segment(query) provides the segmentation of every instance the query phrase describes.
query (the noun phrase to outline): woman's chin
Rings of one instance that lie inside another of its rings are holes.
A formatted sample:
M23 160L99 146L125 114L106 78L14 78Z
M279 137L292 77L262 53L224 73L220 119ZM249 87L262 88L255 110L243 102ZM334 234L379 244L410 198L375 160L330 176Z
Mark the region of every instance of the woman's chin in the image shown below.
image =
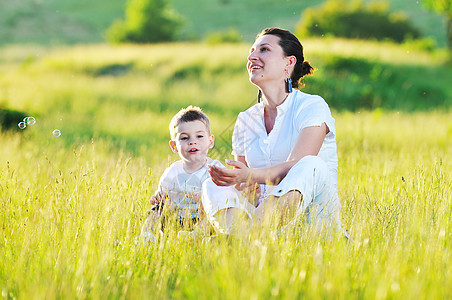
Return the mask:
M253 76L250 76L249 81L254 85L258 87L260 87L259 83L260 81L259 79Z

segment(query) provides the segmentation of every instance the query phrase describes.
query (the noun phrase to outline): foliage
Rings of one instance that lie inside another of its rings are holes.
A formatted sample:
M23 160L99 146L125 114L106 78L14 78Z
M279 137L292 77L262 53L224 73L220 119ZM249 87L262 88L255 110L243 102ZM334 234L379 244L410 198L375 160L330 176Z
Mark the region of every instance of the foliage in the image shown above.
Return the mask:
M221 31L208 34L205 39L206 42L210 45L214 45L224 43L239 43L243 41L241 34L235 29L230 29L222 31Z
M105 32L117 18L124 19L124 5L127 0L99 0L95 1L85 0L72 1L50 0L40 1L32 0L10 1L4 0L1 5L0 14L0 45L15 44L34 44L47 45L93 43L100 43L105 41ZM296 0L286 0L282 2L265 0L265 4L260 5L258 15L251 7L255 4L252 0L230 1L225 5L222 1L200 0L171 0L172 8L186 20L178 32L176 39L195 41L203 40L207 33L225 30L232 26L238 30L245 41L251 42L254 38L258 31L266 27L277 26L293 30L300 17L300 13L306 8L321 4L323 0L300 1ZM424 36L429 36L435 39L440 47L446 46L446 31L441 16L427 10L421 5L414 1L398 0L391 0L391 6L407 13L415 26L421 30ZM272 16L270 19L262 16Z
M18 123L22 121L26 116L26 113L11 109L3 108L0 107L0 129L18 129Z
M432 51L437 48L437 44L435 40L433 38L429 37L423 37L425 38L413 39L409 38L404 40L403 45L406 49L411 49L428 51Z
M444 14L446 18L447 34L447 38L449 49L451 52L452 50L452 2L449 0L423 0L424 5L428 8L440 13Z
M126 8L126 20L116 20L107 32L107 40L113 43L152 43L170 41L174 39L178 29L181 24L181 19L170 9L166 0L128 0Z
M126 0L99 0L95 1L85 0L72 1L50 0L41 1L31 0L3 1L0 10L0 45L17 44L33 44L46 45L100 43L105 41L105 32L117 18L124 19L124 7ZM178 31L176 39L191 41L201 41L210 32L222 31L232 27L236 28L247 42L251 42L254 38L258 31L266 27L277 26L293 30L300 17L300 13L306 8L321 4L323 0L300 1L296 0L287 0L282 3L275 1L267 1L259 7L259 14L250 8L254 2L250 0L236 1L229 1L226 5L222 1L200 0L171 0L172 6L177 13L183 16L185 21ZM391 0L391 6L407 13L416 27L422 30L423 35L433 37L441 48L446 46L446 33L441 16L426 10L423 6L411 1L401 0ZM261 16L272 16L268 19Z
M443 13L449 16L451 16L452 14L452 4L450 1L446 0L422 0L422 1L426 6L427 7L433 9L438 12L441 13Z
M372 3L365 5L360 1L351 2L343 0L329 0L317 9L311 8L304 11L296 28L296 34L301 37L314 36L326 36L330 35L340 37L362 39L371 39L382 40L389 39L397 42L401 42L407 38L416 38L420 36L419 31L413 27L404 14L400 13L389 13L387 5L384 2Z
M322 78L314 77L307 79L307 91L312 92L316 90L322 90L324 96L332 107L342 110L376 109L380 107L386 109L400 109L408 111L421 109L426 110L436 107L448 107L450 101L442 86L434 83L427 85L423 77L417 77L407 74L422 74L427 75L428 69L417 66L396 66L384 63L370 62L364 59L329 56L320 67L324 70ZM415 104L411 99L416 99Z

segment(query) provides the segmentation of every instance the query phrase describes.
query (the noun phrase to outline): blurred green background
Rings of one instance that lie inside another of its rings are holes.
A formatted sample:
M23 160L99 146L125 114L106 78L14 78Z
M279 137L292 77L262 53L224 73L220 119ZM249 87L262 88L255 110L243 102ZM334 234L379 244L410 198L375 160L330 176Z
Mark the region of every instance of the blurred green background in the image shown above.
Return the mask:
M116 19L124 17L125 0L100 0L96 1L80 0L24 0L18 1L0 0L0 43L4 45L14 43L35 43L49 45L85 43L99 43L104 41L104 32ZM276 1L268 0L255 1L245 0L173 0L169 3L175 11L183 17L184 25L178 37L181 40L200 40L207 34L232 28L238 30L246 42L251 42L258 31L266 27L277 26L293 30L296 24L300 20L301 14L306 8L318 6L325 1L319 0L309 0L305 1L293 0ZM391 11L403 11L409 18L415 26L419 28L424 35L433 37L441 48L446 46L446 30L444 17L433 12L426 10L421 1L392 0L388 2Z
M174 113L189 104L200 106L211 116L213 131L217 136L218 157L228 155L233 124L237 114L256 102L257 89L248 82L245 66L247 53L256 33L265 27L280 26L294 31L305 8L318 8L322 1L274 1L204 0L190 1L174 0L168 4L182 17L182 26L178 32L175 42L137 45L129 44L112 45L105 42L105 33L114 21L125 17L125 1L74 1L39 0L9 1L1 0L0 23L0 116L3 129L10 128L25 135L34 135L36 140L46 141L48 133L57 128L62 130L61 140L70 145L100 139L108 141L116 149L123 149L137 155L159 158L167 152L167 124ZM420 2L399 0L387 3L389 11L404 12L410 21L422 34L420 42L412 41L396 43L390 41L356 40L331 37L300 37L305 49L305 56L316 69L315 75L305 79L303 91L321 95L334 111L402 111L406 112L438 110L448 112L452 103L451 73L443 16L426 10ZM17 126L23 116L35 116L38 124L20 131ZM240 37L233 43L222 43L222 33L232 30ZM214 33L219 33L219 40L211 44L207 38Z

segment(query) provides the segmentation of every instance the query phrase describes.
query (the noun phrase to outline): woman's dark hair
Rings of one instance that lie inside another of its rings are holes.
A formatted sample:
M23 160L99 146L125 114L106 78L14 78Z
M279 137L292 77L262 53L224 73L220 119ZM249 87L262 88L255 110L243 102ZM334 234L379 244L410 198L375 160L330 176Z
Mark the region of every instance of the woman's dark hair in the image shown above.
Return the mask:
M297 61L291 75L292 85L293 88L298 88L301 80L305 75L309 75L313 73L314 69L307 61L304 61L303 51L303 47L297 37L293 34L290 31L278 28L266 28L259 33L256 37L256 39L262 36L267 35L277 35L280 39L279 44L282 48L286 56L295 56Z

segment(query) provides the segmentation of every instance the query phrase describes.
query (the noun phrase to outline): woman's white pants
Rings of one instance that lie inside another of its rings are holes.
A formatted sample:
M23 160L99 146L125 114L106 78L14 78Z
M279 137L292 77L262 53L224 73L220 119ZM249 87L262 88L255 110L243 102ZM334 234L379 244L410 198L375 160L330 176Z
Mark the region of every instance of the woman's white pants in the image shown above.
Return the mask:
M278 197L282 196L291 191L296 190L302 194L302 200L294 218L290 223L300 220L312 225L318 230L327 229L336 229L340 230L341 226L339 213L341 206L338 196L335 182L331 176L326 163L320 158L316 156L306 156L299 160L290 170L283 180L277 186L269 186L273 189L270 194ZM238 208L244 211L253 220L254 211L257 209L247 201L239 191L232 186L221 187L213 183L210 178L203 183L202 192L202 201L207 217L212 224L218 224L215 219L218 212L224 209L231 208Z

